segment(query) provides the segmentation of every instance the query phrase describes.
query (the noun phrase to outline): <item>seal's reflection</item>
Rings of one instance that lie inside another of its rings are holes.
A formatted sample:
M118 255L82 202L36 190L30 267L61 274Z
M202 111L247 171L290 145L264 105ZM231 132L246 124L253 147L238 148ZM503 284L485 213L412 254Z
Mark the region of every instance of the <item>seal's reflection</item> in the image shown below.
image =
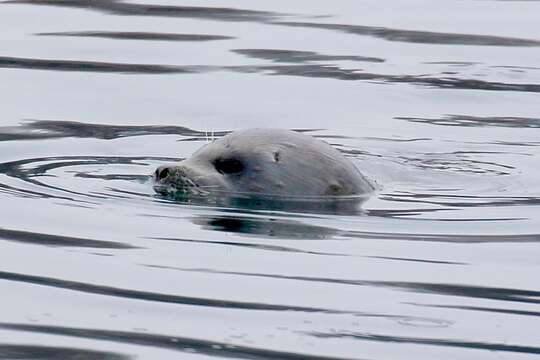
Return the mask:
M164 194L156 194L155 198L161 201L165 201L175 203L181 205L211 207L227 212L236 212L241 211L246 213L257 212L278 212L282 215L287 215L299 217L303 214L324 215L353 216L365 215L365 211L362 208L362 204L369 198L369 194L362 195L340 196L313 196L309 197L299 196L290 196L258 194L246 194L230 192L215 192L203 195L199 194L190 194L180 191Z
M193 223L198 225L207 230L226 232L259 237L283 239L305 239L320 240L329 239L339 234L336 229L320 226L311 225L297 221L274 217L262 218L243 216L224 216L200 216L192 219Z

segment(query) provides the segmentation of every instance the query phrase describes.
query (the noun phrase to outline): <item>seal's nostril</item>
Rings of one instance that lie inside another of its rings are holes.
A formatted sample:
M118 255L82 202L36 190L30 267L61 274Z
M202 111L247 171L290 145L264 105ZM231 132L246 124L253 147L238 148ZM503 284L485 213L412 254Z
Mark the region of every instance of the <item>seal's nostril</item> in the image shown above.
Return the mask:
M167 168L162 168L164 169L159 170L161 169L156 170L157 179L160 180L164 179L165 178L169 175L169 169Z

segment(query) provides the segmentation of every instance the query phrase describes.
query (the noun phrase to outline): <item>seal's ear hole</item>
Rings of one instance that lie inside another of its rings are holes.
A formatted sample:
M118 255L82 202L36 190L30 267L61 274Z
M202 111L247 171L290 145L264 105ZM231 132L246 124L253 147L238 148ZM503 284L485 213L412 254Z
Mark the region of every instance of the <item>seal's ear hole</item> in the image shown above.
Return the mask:
M244 166L242 162L236 159L217 159L214 163L214 165L217 171L223 174L230 174L239 173L243 171L244 170Z
M281 157L281 155L279 151L275 151L273 155L274 155L274 160L275 162L279 162Z
M344 190L340 185L336 184L330 184L327 189L325 194L328 195L339 195L343 194L343 190Z

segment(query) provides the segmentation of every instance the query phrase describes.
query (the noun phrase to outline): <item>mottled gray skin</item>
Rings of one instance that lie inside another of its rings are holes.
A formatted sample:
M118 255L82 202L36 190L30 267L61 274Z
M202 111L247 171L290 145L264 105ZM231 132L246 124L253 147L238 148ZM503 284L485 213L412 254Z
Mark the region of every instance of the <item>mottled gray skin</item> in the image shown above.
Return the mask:
M293 197L324 197L361 195L371 192L374 188L355 166L338 151L325 142L298 132L275 129L251 129L232 133L204 146L189 158L176 164L160 166L154 173L154 188L158 193L169 194L177 192L206 195L216 192Z

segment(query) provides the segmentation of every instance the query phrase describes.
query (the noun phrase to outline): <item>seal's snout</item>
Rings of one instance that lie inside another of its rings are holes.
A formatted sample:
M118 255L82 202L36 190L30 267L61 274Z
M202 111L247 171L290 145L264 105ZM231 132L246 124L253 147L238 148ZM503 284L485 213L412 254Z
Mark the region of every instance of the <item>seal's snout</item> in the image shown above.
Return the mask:
M157 168L154 172L153 178L154 182L154 190L159 193L166 195L175 193L184 194L188 193L195 194L202 194L204 191L198 182L201 181L201 177L196 170L184 164L170 164L166 165L163 165Z

